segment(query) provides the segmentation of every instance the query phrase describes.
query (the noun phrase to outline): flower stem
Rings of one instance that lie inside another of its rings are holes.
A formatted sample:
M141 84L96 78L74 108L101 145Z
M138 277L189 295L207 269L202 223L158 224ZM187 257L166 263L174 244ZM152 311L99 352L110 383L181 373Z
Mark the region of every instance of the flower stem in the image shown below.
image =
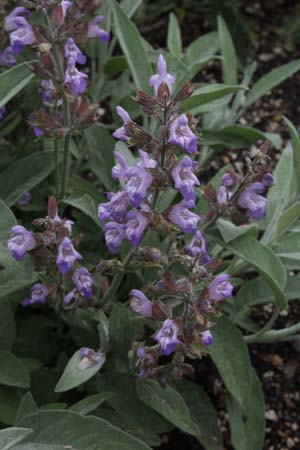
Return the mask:
M277 330L271 330L261 334L257 334L244 336L244 338L245 342L250 343L260 343L264 342L266 343L270 343L283 340L292 340L296 337L295 334L299 332L300 332L300 323L297 324L292 326L285 329Z

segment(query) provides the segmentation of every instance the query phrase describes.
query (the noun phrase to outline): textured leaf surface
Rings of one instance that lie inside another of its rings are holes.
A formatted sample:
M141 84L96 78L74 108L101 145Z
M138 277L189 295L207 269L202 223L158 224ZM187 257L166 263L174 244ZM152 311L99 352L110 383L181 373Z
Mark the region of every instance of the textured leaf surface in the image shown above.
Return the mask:
M72 357L69 361L55 389L55 392L64 392L74 388L84 383L95 375L101 368L105 361L105 356L97 363L90 367L85 368L81 368L81 361L80 350L78 350Z
M213 339L213 343L210 348L210 353L224 382L227 389L240 405L246 406L250 394L251 378L251 368L250 359L246 343L244 341L241 333L229 319L224 316L218 320L216 324L212 329Z
M32 433L32 430L27 428L19 428L11 427L13 428L8 428L0 431L0 446L1 450L7 450L11 449L14 445L20 442L25 439L28 435Z
M72 450L151 450L148 446L142 442L108 423L102 419L90 416L85 417L73 412L57 410L58 411L45 411L28 415L21 421L20 425L24 427L30 426L34 433L28 440L36 445L37 450L43 449L43 445L53 445L54 450L57 445L59 449L62 444L65 447L70 446ZM37 446L41 444L41 448Z
M0 351L0 384L8 386L13 386L21 388L28 388L30 385L30 377L29 373L26 368L13 354L6 351Z
M4 105L22 90L35 76L31 73L26 64L22 63L0 74L0 107L4 106Z
M251 388L248 404L243 408L231 397L228 398L227 404L229 415L229 419L231 431L231 438L235 450L260 450L263 448L265 432L265 404L260 381L254 369L252 367Z
M187 406L184 400L177 390L170 386L162 387L155 380L149 380L147 381L141 381L137 387L138 393L142 401L147 405L156 411L176 426L182 430L197 437L200 433L199 429L192 419Z

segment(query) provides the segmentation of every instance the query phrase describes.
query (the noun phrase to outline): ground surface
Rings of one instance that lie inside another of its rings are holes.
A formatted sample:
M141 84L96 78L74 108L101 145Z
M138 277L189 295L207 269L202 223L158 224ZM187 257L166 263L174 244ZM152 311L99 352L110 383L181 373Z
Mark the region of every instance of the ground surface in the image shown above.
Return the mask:
M300 449L300 342L298 351L289 343L253 345L251 351L252 363L255 367L262 383L266 402L266 420L267 430L264 450L277 450ZM242 0L241 12L247 19L256 35L252 43L247 36L243 43L244 52L242 56L248 55L258 61L258 69L255 76L256 79L274 68L300 57L300 25L298 42L291 46L286 40L292 25L290 21L298 15L300 24L300 4L298 0L266 0L256 1ZM254 126L264 131L280 132L285 141L287 136L282 117L287 116L295 125L300 126L300 74L298 73L262 99L257 102L245 118L245 125ZM197 379L207 390L218 411L224 438L224 450L231 450L228 420L225 409L225 391L220 378L211 361L208 358L199 362L197 369ZM184 11L179 5L177 11L182 19L183 41L186 46L198 36L211 30L212 24L197 10ZM155 22L155 31L146 23L140 24L140 28L145 37L157 47L165 46L166 37L167 14L161 14ZM162 450L203 450L195 440L181 433L176 432L172 435L163 437ZM291 304L288 312L283 312L279 318L276 326L281 327L300 322L300 303L296 301ZM269 311L265 308L255 312L257 321L263 325L268 317ZM207 76L211 79L219 80L219 72L212 66L207 69ZM273 155L274 163L278 156L275 151Z

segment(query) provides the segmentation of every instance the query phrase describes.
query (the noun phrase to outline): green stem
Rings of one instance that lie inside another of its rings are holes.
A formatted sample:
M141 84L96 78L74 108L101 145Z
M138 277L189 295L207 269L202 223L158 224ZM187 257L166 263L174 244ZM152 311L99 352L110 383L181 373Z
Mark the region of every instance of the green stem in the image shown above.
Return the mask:
M300 323L297 324L292 326L285 329L277 330L271 330L259 335L256 334L244 336L244 338L245 342L250 343L264 343L262 342L269 343L284 340L292 340L296 338L296 333L300 332Z
M135 254L138 249L143 243L148 235L148 230L143 236L140 242L137 247L131 249L128 253L126 257L123 262L123 271L118 273L114 276L112 281L109 287L100 301L105 305L105 310L109 311L114 301L114 297L116 292L120 285L124 277L126 270L131 262ZM160 190L157 186L155 188L151 205L151 211L155 211L157 204L159 196ZM160 162L161 167L163 167L165 159L165 155L166 145L164 139L162 145L162 150ZM167 111L165 107L163 117L163 125L166 125L167 121Z

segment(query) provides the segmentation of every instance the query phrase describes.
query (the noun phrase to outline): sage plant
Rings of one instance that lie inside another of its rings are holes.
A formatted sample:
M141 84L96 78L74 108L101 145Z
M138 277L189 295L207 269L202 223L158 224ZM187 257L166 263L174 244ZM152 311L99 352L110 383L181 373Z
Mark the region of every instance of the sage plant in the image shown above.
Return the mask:
M220 308L222 301L231 297L234 289L228 274L222 272L222 261L215 260L209 253L205 232L220 215L237 216L237 220L260 219L265 215L266 199L263 195L272 184L272 177L267 168L255 162L246 176L225 171L217 193L211 185L203 186L198 175L197 122L192 115L182 113L180 102L192 95L194 89L191 83L184 85L178 92L174 92L175 77L168 72L165 58L160 54L157 63L157 74L150 77L149 84L154 90L153 96L141 91L137 92L136 100L146 114L159 124L158 134L154 136L130 118L129 114L120 106L115 109L123 124L112 135L138 151L139 157L135 166L129 166L121 153L115 152L116 165L112 168L112 176L120 182L121 190L116 193L107 193L108 202L99 204L98 215L103 228L106 244L112 256L119 253L123 241L128 241L132 248L123 262L123 267L118 269L102 300L105 306L109 309L125 271L136 260L136 269L140 265L159 264L156 281L144 287L143 291L134 288L129 292L131 310L153 322L154 335L143 342L136 343L137 363L142 377L154 377L160 380L169 373L177 377L193 371L193 367L184 359L201 357L213 341L211 329L215 320L221 313ZM168 241L168 251L165 255L160 249L146 246L148 230L158 231L162 241ZM175 204L165 209L161 209L159 200L164 192L171 187L177 192ZM210 208L206 215L199 215L196 202L200 196L209 201ZM159 356L169 356L172 360L167 364ZM99 268L103 268L105 264L101 262Z

